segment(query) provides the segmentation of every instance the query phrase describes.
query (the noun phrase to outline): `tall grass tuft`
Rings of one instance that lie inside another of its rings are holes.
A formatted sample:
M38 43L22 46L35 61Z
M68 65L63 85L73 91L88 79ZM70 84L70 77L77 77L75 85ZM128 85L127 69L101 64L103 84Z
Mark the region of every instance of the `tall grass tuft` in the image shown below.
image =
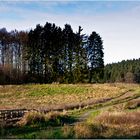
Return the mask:
M68 125L64 125L62 128L63 137L66 138L73 138L74 134L74 131L73 126Z
M17 124L21 126L29 125L33 125L37 124L46 123L46 118L44 114L37 112L27 112L23 117Z
M74 126L75 138L79 138L77 139L82 138L93 138L93 133L94 133L91 126L84 123L79 123Z

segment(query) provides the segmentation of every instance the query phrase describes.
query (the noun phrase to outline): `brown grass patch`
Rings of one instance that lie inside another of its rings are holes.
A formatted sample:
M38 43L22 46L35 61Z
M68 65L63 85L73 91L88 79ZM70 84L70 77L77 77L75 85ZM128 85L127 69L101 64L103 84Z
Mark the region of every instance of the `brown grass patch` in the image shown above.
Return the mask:
M94 121L93 119L92 125L97 124L101 124L99 125L103 126L107 128L101 132L103 133L100 134L101 137L110 138L135 138L140 136L140 111L135 111L137 112L105 112L96 117Z
M136 112L110 112L112 113L108 112L102 113L102 114L96 117L95 122L99 122L103 124L110 125L140 125L140 116L139 118L140 114L140 111Z
M78 123L80 124L76 124L74 128L75 136L75 138L92 138L93 136L93 134L92 127L88 125L83 123Z
M135 99L131 101L130 100L127 104L126 102L125 108L128 109L135 109L139 107L140 107L140 98L136 99Z
M64 138L72 138L74 135L74 131L73 126L66 125L65 124L63 128L62 126L62 130Z

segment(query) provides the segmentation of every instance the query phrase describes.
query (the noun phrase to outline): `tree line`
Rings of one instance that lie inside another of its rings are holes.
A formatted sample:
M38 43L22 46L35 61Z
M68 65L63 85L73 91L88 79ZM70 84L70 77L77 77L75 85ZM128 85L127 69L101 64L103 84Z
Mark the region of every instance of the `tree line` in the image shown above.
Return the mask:
M34 83L50 83L54 82L65 83L86 83L103 82L104 74L104 62L103 43L102 39L99 34L94 31L88 36L88 35L82 33L82 28L80 25L75 33L70 25L66 24L63 29L59 27L54 24L46 22L44 26L38 24L35 29L31 29L31 30L27 32L23 31L18 31L16 30L8 32L5 27L0 29L0 84L11 84Z
M120 82L135 83L140 83L140 59L135 59L131 60L126 60L126 61L124 60L118 63L114 63L106 65L104 69L104 81L107 82Z

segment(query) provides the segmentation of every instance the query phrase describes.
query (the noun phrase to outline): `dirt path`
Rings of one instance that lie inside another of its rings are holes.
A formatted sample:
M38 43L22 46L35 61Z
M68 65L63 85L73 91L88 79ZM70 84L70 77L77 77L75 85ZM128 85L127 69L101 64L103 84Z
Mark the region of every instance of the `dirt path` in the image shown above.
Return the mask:
M40 112L41 111L45 113L49 112L50 111L59 111L68 110L66 111L70 110L79 109L85 108L89 108L90 107L101 103L101 104L111 101L115 101L119 99L120 100L124 100L122 99L128 98L134 95L135 94L129 91L125 92L127 93L122 93L122 94L115 97L105 98L94 100L96 99L92 99L85 101L84 101L80 103L75 103L74 105L74 103L63 105L57 105L57 108L56 106L54 107L46 108L45 110L45 108L41 110L37 110Z
M81 122L86 120L91 114L92 113L97 112L95 111L101 110L107 108L108 108L113 105L117 105L128 101L129 99L129 101L135 99L139 98L139 96L134 96L137 94L133 92L128 91L130 92L126 92L126 93L122 95L117 98L115 98L106 102L103 103L106 103L112 101L112 104L106 106L106 105L102 107L100 107L97 109L87 110L89 111L85 112L81 115L79 116L81 117L79 117L77 122Z

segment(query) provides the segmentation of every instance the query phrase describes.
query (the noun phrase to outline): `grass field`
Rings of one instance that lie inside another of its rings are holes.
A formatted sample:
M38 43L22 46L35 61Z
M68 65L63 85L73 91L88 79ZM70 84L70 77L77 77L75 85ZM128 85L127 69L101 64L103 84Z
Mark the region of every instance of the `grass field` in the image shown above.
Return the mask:
M139 107L140 105L140 86L135 84L121 84L80 84L72 85L58 84L38 85L9 85L0 87L0 109L13 109L18 108L35 109L48 108L51 106L55 107L60 106L71 104L79 104L82 102L90 102L92 100L97 101L102 99L106 99L110 98L110 100L104 100L102 103L94 102L87 107L78 109L64 111L59 113L52 112L45 114L34 113L25 115L22 120L15 125L7 128L2 123L0 126L0 138L140 138L140 121L139 117L140 113Z
M42 85L36 84L38 85L16 85L0 86L0 109L4 109L23 108L31 109L34 108L46 108L52 106L60 105L71 103L79 103L82 101L86 101L92 99L97 100L97 99L113 97L118 96L118 95L131 89L135 89L139 86L135 85L131 85L131 86L123 84L103 84L101 85L97 84L91 85L93 84L84 84L74 85L54 84Z

